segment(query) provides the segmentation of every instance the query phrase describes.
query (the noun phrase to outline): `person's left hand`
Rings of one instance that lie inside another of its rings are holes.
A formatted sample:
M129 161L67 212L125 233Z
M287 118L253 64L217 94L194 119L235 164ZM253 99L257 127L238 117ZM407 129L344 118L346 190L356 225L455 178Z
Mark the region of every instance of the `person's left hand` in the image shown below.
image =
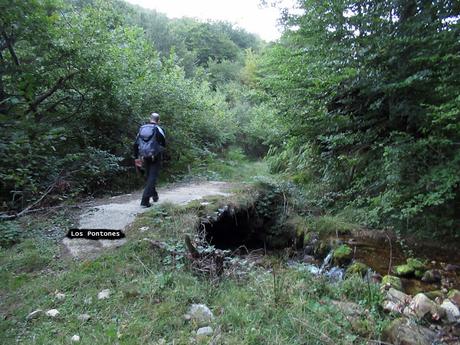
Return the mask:
M143 164L143 161L140 159L136 159L135 158L134 163L137 168L142 168Z

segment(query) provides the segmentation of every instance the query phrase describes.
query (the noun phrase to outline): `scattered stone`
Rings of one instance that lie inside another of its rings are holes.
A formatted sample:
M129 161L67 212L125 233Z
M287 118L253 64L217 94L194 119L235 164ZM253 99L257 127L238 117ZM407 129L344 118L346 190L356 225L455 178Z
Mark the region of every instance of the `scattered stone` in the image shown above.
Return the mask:
M204 337L211 336L213 333L213 329L211 327L207 326L208 327L203 327L198 329L196 333L198 337Z
M191 316L188 314L184 314L184 316L183 316L185 321L190 321L191 320Z
M89 297L84 299L84 304L87 305L91 305L92 303L92 297Z
M455 272L460 271L460 265L448 264L443 268L447 271L450 272Z
M81 314L76 318L80 321L85 322L91 319L91 316L88 314Z
M353 252L352 248L347 245L343 244L333 250L333 260L334 264L339 265L344 265L351 261L351 260L353 256Z
M381 287L385 288L389 288L391 287L397 290L402 290L402 283L401 279L395 276L387 275L382 278L382 280Z
M346 276L357 275L361 275L359 276L364 277L366 274L369 268L368 266L363 263L359 262L355 262L349 266L346 271Z
M404 265L399 265L394 268L394 271L397 276L403 277L407 277L413 275L415 271L414 268L407 264L402 264Z
M140 232L145 232L149 230L149 227L148 226L144 226L144 227L139 228Z
M212 312L206 305L202 304L192 304L188 313L190 316L191 321L195 323L199 326L204 326L209 324L214 318L214 316Z
M315 258L313 256L309 255L304 255L302 259L302 262L306 264L310 264L315 263Z
M424 294L429 298L432 300L434 300L438 298L442 298L443 296L443 292L440 290L435 290L433 291L425 292Z
M58 310L56 309L51 309L47 311L46 314L48 316L54 318L58 316L60 314Z
M443 309L449 322L453 322L457 321L460 317L460 312L458 307L451 301L447 299L441 304L441 309Z
M74 335L71 337L71 341L74 342L79 342L80 340L80 336L76 335Z
M431 300L423 293L418 293L420 294L415 295L413 299L408 308L405 309L404 313L407 315L414 315L418 318L421 319L428 315L430 319L436 321L440 319L445 315L445 311L439 307L436 303Z
M396 345L431 345L435 341L436 337L436 333L428 328L422 326L410 321L409 319L403 318L399 318L390 323L390 325L383 331L382 338L385 342L390 343Z
M460 307L460 291L455 289L448 291L448 298L459 307Z
M58 301L63 301L65 299L66 295L63 293L56 293L55 296Z
M42 309L38 309L28 314L26 318L27 320L31 320L39 317L43 312L43 310Z
M408 306L412 299L410 296L400 291L393 288L390 288L387 292L385 299L382 304L383 309L388 312L398 313L399 314L403 313L405 308Z
M424 282L429 283L433 283L440 282L441 280L441 273L440 271L435 269L433 269L426 271L423 275L423 276L421 280Z
M98 299L100 300L104 299L108 299L110 295L110 289L105 289L101 291L98 294Z

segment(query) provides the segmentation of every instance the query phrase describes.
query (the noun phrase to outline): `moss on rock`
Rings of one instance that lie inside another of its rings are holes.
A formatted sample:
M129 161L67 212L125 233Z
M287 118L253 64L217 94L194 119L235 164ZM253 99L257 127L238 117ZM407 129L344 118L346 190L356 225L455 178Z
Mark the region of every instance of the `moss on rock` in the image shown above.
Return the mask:
M324 241L318 241L314 249L314 253L315 257L324 258L325 258L330 251L331 249L330 245Z
M402 264L404 265L399 265L394 268L394 271L397 276L404 277L413 275L415 270L414 269L414 268L407 264Z
M402 289L402 282L400 278L395 276L389 275L387 275L382 278L382 284L381 282L382 287L389 285L395 289L401 291Z
M337 265L342 265L346 264L352 260L353 254L352 248L347 245L343 244L333 250L333 262Z
M346 276L356 275L365 276L369 268L366 264L359 262L355 262L349 266L346 271Z

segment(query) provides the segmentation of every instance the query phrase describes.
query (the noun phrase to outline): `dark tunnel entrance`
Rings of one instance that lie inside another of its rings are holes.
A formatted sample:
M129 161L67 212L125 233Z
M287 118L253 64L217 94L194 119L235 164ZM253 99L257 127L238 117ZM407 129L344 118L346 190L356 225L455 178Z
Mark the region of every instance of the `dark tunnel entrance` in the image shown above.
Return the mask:
M265 244L265 239L263 235L263 222L257 216L253 210L237 210L227 209L218 215L217 219L211 218L202 223L204 228L206 240L209 243L220 249L235 249L241 246L245 246L249 249L253 249L264 248Z
M292 243L292 232L286 230L274 232L273 230L276 223L277 212L270 216L258 214L256 206L252 206L248 208L235 209L230 206L226 206L215 216L202 219L199 230L204 231L204 235L207 242L219 249L233 249L243 246L250 250L263 248L268 249L284 247Z

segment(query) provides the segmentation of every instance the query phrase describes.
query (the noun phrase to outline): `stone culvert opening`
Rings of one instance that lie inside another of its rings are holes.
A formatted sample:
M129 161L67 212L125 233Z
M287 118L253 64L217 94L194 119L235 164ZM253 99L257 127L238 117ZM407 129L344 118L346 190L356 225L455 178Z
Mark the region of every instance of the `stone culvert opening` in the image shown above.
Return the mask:
M204 231L204 235L207 242L219 249L235 249L244 245L249 250L262 248L267 249L276 249L283 248L293 245L295 238L295 229L288 220L289 216L285 206L282 201L282 196L275 193L264 193L258 197L254 203L248 206L238 206L226 205L213 214L202 217L198 231Z

